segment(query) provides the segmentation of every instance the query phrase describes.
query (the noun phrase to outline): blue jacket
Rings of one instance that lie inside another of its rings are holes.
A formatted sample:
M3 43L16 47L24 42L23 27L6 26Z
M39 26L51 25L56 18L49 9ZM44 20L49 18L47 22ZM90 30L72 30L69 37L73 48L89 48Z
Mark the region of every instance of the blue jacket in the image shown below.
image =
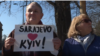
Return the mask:
M69 38L65 40L63 48L63 56L100 56L100 37L95 35L94 34L94 38L90 45L88 47L86 52L83 47L80 43L75 40L73 39L75 38Z

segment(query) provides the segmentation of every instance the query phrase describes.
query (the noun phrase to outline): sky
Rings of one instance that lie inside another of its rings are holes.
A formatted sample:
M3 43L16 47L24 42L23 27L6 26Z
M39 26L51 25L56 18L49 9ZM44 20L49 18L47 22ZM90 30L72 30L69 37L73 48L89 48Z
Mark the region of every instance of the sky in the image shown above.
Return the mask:
M22 23L23 16L22 18L23 14L22 8L23 10L23 8L19 6L23 5L23 3L22 3L15 5L10 6L12 7L11 10L11 14L9 17L8 9L7 8L5 9L4 5L8 4L6 3L7 4L1 3L0 8L0 22L4 25L2 26L3 28L2 35L4 35L4 34L8 36L11 31L15 28L15 25L21 25ZM40 0L38 3L40 4L43 10L44 17L43 15L41 22L42 20L43 24L48 25L55 25L53 26L57 25L55 23L54 11L54 8L51 6L48 7L48 4L43 4ZM25 9L27 8L24 8L24 21L26 20L25 13ZM17 2L15 1L11 4L18 3L18 0ZM75 10L71 10L71 14L73 11ZM37 1L36 0L36 2L37 2ZM55 27L55 29L56 29L56 28Z
M0 4L3 6L0 6L0 22L4 25L2 26L3 28L2 36L4 34L8 36L11 31L15 28L15 24L16 25L22 24L22 22L23 16L22 18L23 14L22 8L23 10L22 6L21 9L19 6L21 5L12 5L11 14L9 17L8 9L4 9L4 7L3 9L4 3ZM44 17L43 15L41 22L42 20L43 24L48 25L55 25L54 14L55 13L50 13L53 12L54 10L55 9L50 10L50 12L49 11L49 9L45 9L45 6L44 8L42 4L41 7L43 7L43 9ZM24 12L24 22L26 20L25 13L26 12ZM25 9L27 8L24 8L24 11L26 10ZM17 3L16 0L15 2ZM47 10L48 12L46 12ZM38 1L38 3L39 3L39 2ZM49 15L51 16L48 16ZM50 19L49 20L49 18L50 18Z

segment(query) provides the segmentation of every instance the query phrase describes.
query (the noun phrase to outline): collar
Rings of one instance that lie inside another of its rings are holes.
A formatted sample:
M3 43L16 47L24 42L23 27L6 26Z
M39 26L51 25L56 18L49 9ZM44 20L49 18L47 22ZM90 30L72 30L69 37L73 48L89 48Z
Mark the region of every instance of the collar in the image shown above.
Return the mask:
M83 41L87 39L88 39L91 34L91 33L83 37L78 35L77 38L79 40L83 40Z
M95 36L93 36L95 35L90 33L89 35L83 37L84 41L83 42L79 41L81 40L77 38L83 38L81 37L76 36L78 37L76 38L73 39L80 43L83 47L86 53L87 49L94 39Z

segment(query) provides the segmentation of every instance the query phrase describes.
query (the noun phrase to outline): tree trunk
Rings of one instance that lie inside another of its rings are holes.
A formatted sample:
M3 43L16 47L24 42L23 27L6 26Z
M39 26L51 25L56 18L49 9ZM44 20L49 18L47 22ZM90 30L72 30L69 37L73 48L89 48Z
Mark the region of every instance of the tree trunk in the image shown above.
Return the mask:
M80 1L80 14L87 14L86 11L86 1Z
M62 46L64 42L67 37L67 33L71 22L71 16L70 5L70 1L55 1L55 19L57 28L57 32L58 36L61 40L62 42Z
M2 45L2 30L3 32L2 26L3 26L1 22L0 23L0 51L2 47L1 43Z

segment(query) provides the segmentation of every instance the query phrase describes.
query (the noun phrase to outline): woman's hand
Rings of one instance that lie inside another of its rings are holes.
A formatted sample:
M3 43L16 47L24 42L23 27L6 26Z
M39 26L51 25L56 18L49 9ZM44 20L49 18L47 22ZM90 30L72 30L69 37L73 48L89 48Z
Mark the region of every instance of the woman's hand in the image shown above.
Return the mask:
M59 49L61 45L61 40L59 38L55 38L53 39L54 47L57 51L58 49L59 51Z
M5 39L5 43L4 46L6 50L9 50L10 49L13 44L14 46L15 39L10 37L9 37Z

